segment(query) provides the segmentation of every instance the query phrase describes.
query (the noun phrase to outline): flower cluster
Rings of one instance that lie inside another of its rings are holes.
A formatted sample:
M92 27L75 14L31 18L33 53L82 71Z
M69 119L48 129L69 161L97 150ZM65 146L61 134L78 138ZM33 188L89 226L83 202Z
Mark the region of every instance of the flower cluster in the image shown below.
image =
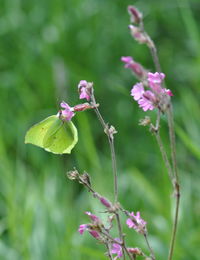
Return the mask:
M115 254L116 255L114 259L115 260L119 258L122 258L123 254L122 248L121 244L122 244L121 240L118 238L113 239L117 242L113 243L112 242L111 254ZM130 254L134 256L138 255L142 255L142 251L138 248L129 248L128 246L127 250Z
M130 212L132 213L129 213L130 218L127 219L126 224L127 224L129 228L131 228L135 229L138 233L145 234L146 232L146 223L147 225L146 221L143 220L140 216L140 212L137 212L135 216L134 212Z
M83 110L94 108L91 104L87 103L79 104L73 107L70 107L66 102L62 101L60 105L63 109L59 111L58 115L57 116L61 118L63 120L70 121L75 114L74 112L81 111L85 111ZM88 101L90 100L93 86L93 83L85 81L86 80L81 80L78 85L79 97L81 99L85 99Z
M100 230L101 222L99 218L95 215L90 212L85 212L85 214L89 216L92 222L93 223L85 224L81 224L79 227L78 231L81 235L86 231L87 231L96 239L100 239L100 235L99 230Z
M139 107L143 109L144 111L151 110L155 109L156 107L161 109L163 111L169 102L169 96L173 96L171 90L164 88L162 88L162 84L165 77L164 73L160 73L156 72L157 73L150 73L149 71L147 79L148 83L148 87L152 90L145 90L144 85L141 83L136 83L131 90L131 96L133 96L133 99L137 101L139 105Z

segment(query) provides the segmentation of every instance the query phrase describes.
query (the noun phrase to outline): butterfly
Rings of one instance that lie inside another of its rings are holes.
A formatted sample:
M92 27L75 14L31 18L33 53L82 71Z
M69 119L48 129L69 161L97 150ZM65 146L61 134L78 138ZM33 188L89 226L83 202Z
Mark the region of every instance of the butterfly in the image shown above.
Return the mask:
M72 121L63 120L57 115L53 115L48 117L42 121L32 126L27 132L25 138L25 144L29 143L40 147L44 149L49 152L51 152L55 154L70 154L72 149L73 149L76 144L78 140L78 135L77 130L75 126L72 122Z

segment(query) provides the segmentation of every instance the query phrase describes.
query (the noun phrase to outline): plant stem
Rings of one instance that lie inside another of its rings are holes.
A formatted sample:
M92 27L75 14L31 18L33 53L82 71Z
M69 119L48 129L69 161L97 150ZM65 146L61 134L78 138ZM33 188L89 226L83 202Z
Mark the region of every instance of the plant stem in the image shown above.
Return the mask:
M172 235L170 245L168 260L172 260L174 250L176 234L177 230L178 220L180 201L180 188L178 176L177 162L176 159L176 147L175 138L174 125L173 114L172 105L170 101L169 103L169 107L167 110L168 123L169 131L170 142L171 152L172 163L173 167L173 171L171 170L171 166L167 157L167 155L162 144L161 139L159 135L157 135L157 140L159 144L159 146L161 150L162 156L165 162L173 186L176 199L175 213L172 231ZM158 72L161 72L161 68L158 56L156 47L154 43L149 36L150 40L148 46L150 49L151 53L154 63L155 67Z
M180 204L180 193L179 189L180 189L179 185L177 186L176 197L176 206L174 220L173 224L172 235L170 245L168 260L171 260L173 256L174 249L176 236L178 223L179 208Z
M155 67L157 72L161 72L161 67L157 53L157 50L153 41L150 39L151 43L151 45L149 47L152 57Z
M162 157L165 164L165 166L167 169L168 174L171 182L172 182L172 186L173 184L173 174L169 160L166 152L162 141L160 135L160 133L158 132L156 133L155 134L155 135L158 145L159 146Z
M171 148L171 154L173 166L174 176L175 179L173 184L174 186L174 191L176 199L176 202L174 220L173 224L172 235L170 245L168 260L171 260L173 256L174 249L176 236L178 223L178 219L180 203L180 186L178 176L178 171L176 157L176 147L175 138L174 125L173 114L172 105L170 102L169 107L169 108L167 111L168 120L169 132Z
M106 244L106 246L108 253L108 257L112 260L113 260L113 257L111 253L110 252L110 248L109 244Z
M148 238L146 233L145 232L144 236L147 246L151 254L151 259L154 260L155 260L155 256L153 251L149 243Z
M116 157L114 143L114 137L109 128L108 124L106 124L99 110L95 99L94 92L92 89L91 101L95 108L95 112L108 138L109 145L110 147L112 163L112 167L114 182L114 201L117 205L118 201L118 185L117 172ZM121 225L119 214L116 211L115 215L116 215L118 230L120 239L123 243L124 246L124 238ZM125 255L124 248L123 249L123 259L125 259Z
M117 175L117 171L116 160L115 151L114 142L114 138L109 138L109 143L111 152L112 162L112 166L114 178L114 200L116 204L118 200L118 188Z
M171 155L173 167L174 175L176 181L178 184L178 171L177 167L176 152L176 143L175 138L174 125L173 112L172 105L173 104L169 103L169 107L167 111L168 122L169 130L170 141L171 149Z
M109 128L107 124L105 122L97 106L94 105L96 105L96 101L93 93L91 96L91 100L93 104L95 107L95 112L108 138L109 145L110 147L112 162L112 167L114 182L114 198L115 204L118 200L118 188L117 173L116 158L114 144L114 137L109 132Z

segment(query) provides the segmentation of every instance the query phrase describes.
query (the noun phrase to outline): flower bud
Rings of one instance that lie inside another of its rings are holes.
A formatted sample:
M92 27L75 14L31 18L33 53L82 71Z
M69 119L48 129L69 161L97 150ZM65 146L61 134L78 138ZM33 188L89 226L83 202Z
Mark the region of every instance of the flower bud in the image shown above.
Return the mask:
M141 30L139 27L133 25L129 25L129 27L132 37L141 44L147 44L149 43L149 39L147 35L142 31Z
M85 110L95 108L88 103L83 103L85 104L79 104L75 106L74 105L74 109L73 107L74 111L84 111Z
M111 207L111 203L106 199L104 197L100 197L100 201L105 207L110 208Z
M136 24L140 24L142 21L143 16L141 12L137 11L139 10L133 6L128 6L128 11L130 15L131 21L131 22Z

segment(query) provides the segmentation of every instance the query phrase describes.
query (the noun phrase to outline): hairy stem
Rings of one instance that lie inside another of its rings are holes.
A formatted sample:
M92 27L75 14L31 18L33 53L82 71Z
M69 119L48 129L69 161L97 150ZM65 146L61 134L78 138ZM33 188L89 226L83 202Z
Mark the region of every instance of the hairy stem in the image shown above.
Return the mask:
M151 259L154 260L155 260L155 255L149 243L148 238L146 233L145 232L144 236L147 246L151 254Z
M175 138L174 125L173 114L172 105L170 102L169 107L169 108L167 112L168 120L169 131L171 150L172 163L173 165L174 177L175 179L173 184L174 186L174 191L176 199L175 213L174 217L172 233L169 252L168 259L169 260L171 260L173 256L174 249L176 236L178 223L178 219L180 203L180 186L178 176L178 172L176 156L176 145Z
M118 200L118 186L117 173L116 158L114 144L114 138L109 132L109 128L107 124L105 122L97 106L96 106L95 107L95 112L108 138L109 145L110 147L112 162L112 167L114 182L114 198L115 204ZM92 94L91 99L93 105L96 105L96 100L95 99L94 94Z
M169 133L170 138L171 154L172 162L173 166L174 176L177 183L178 183L178 171L177 167L176 152L176 143L175 138L174 125L173 112L172 105L170 102L167 112L168 121Z
M161 72L161 67L157 53L157 50L153 41L151 39L150 42L151 40L151 45L149 47L153 61L157 72Z
M157 140L159 144L159 146L161 150L162 156L165 162L165 164L168 170L169 175L173 185L176 198L175 214L174 219L172 231L172 235L170 245L168 260L171 260L173 256L175 241L177 230L178 220L180 201L180 187L178 177L178 171L176 157L176 147L175 138L174 125L173 114L172 105L170 101L169 106L167 110L168 123L169 131L170 142L171 154L172 161L173 171L171 170L171 166L167 157L167 155L162 144L161 139L159 135L157 135ZM158 55L157 54L157 50L155 45L149 36L150 40L148 46L150 49L153 60L155 67L158 72L161 72L161 68Z
M114 144L114 140L113 133L111 133L109 128L108 124L106 124L97 106L96 107L96 102L95 97L93 92L92 90L91 101L93 106L94 104L96 114L108 138L109 145L110 147L112 163L112 167L114 182L114 200L116 204L118 201L118 183L117 174L116 157ZM124 238L121 225L120 218L118 213L114 214L116 215L118 230L120 239L123 243L124 246ZM125 253L123 248L123 259L125 259Z
M171 260L173 256L175 243L176 236L178 223L179 210L180 202L180 193L179 189L180 189L179 185L177 185L176 196L175 194L176 198L176 204L174 220L173 225L172 234L171 238L170 247L169 251L168 260Z
M159 132L158 132L154 134L156 135L155 136L160 150L163 160L165 164L165 166L167 170L169 177L172 183L173 186L173 174L169 160L166 152Z
M115 151L114 142L114 138L109 138L109 143L111 152L112 162L112 166L114 178L114 200L116 204L118 200L118 188L117 175L117 171L116 160Z
M110 251L111 251L110 246L109 244L106 244L107 251L108 253L108 257L112 260L113 260L113 257Z

